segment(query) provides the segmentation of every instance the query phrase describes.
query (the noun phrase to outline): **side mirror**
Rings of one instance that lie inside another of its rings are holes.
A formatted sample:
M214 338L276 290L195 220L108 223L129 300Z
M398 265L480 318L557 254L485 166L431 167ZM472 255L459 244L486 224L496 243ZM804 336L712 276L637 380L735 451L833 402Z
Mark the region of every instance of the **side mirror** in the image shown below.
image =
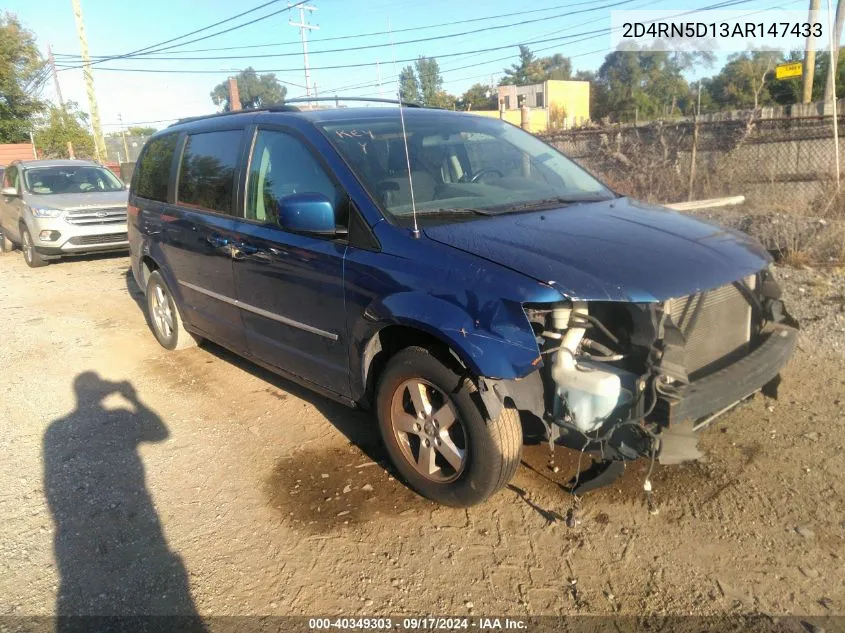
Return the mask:
M287 196L281 199L279 203L278 222L282 228L289 231L315 235L332 236L336 234L335 212L333 204L325 195L317 193L302 193Z
M0 193L4 196L12 196L16 197L20 195L19 194L16 187L3 187Z

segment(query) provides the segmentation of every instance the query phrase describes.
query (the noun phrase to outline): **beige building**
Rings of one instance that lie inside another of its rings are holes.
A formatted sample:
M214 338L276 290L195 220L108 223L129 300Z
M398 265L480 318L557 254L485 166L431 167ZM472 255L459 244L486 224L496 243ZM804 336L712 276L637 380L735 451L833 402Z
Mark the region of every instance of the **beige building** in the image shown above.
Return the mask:
M524 105L533 110L542 109L546 111L546 127L570 128L581 125L589 120L590 102L590 82L580 81L547 80L541 83L520 86L506 85L498 88L500 110L508 111L517 110Z

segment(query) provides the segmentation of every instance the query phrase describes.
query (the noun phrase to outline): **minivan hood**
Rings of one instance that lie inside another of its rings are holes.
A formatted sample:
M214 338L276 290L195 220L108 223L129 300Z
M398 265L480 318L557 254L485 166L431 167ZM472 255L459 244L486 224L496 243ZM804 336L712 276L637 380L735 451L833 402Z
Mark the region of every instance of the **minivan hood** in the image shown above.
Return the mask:
M98 192L40 195L26 192L24 200L29 206L40 207L45 207L63 210L74 210L123 206L127 204L128 198L128 189L114 192Z
M684 296L733 282L762 269L772 260L760 243L748 235L663 208L647 206L623 197L607 201L573 204L553 210L510 214L464 222L428 227L423 230L429 238L512 269L553 286L570 299L649 302Z

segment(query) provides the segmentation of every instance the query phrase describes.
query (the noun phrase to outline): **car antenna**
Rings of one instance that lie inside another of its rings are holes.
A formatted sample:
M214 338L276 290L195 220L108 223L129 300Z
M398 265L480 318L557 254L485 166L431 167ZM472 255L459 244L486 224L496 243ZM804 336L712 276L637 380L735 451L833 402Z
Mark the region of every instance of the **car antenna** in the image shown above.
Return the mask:
M398 86L397 95L398 101L403 143L406 161L407 172L409 183L409 189L413 223L412 234L414 238L419 239L420 233L418 226L413 182L412 178L410 160L408 140L405 124L404 116L403 99L401 85L401 77L397 77ZM395 50L393 44L390 18L388 15L388 32L391 51L393 58L393 67L395 73L396 71L396 63Z
M407 173L409 182L409 187L411 206L413 221L413 228L412 233L414 238L419 238L420 234L417 222L414 188L411 171L409 152L409 148L404 118L404 110L402 102L401 92L397 94L399 98L399 109L404 149L406 160Z

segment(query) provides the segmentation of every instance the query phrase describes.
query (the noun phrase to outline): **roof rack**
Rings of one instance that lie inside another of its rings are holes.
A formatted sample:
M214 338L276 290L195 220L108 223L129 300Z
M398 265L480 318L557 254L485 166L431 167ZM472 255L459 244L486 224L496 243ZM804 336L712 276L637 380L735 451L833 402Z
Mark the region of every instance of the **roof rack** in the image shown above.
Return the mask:
M182 118L173 123L169 127L185 123L214 118L243 114L251 114L261 112L297 112L301 110L295 106L290 106L283 104L271 104L259 108L215 113Z
M353 101L364 102L385 103L399 105L406 107L421 108L420 104L408 101L400 101L396 99L378 98L352 97L346 97L327 96L323 97L302 97L284 100L286 104L293 103L307 103L317 101L329 101L342 102Z
M382 103L400 105L406 107L419 108L424 107L414 102L383 98L345 97L302 97L287 100L280 104L271 104L258 108L224 112L182 118L173 123L169 127L185 123L227 116L265 112L300 112L300 108L290 104L323 101L346 102L350 101Z

